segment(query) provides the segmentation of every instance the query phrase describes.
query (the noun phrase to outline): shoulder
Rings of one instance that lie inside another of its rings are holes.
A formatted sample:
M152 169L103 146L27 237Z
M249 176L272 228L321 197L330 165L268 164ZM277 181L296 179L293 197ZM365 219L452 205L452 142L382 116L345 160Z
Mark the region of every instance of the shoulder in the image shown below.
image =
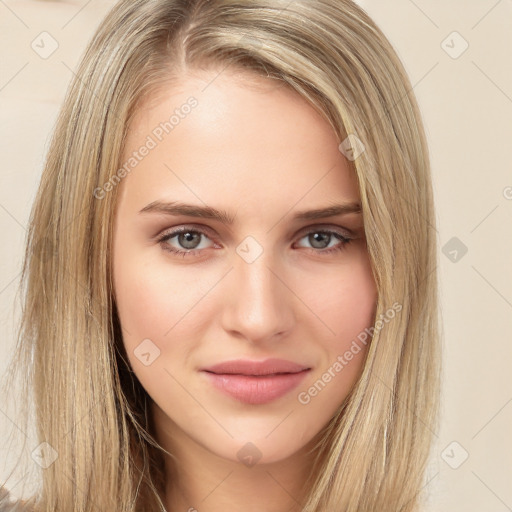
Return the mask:
M32 510L25 501L19 500L14 499L10 494L8 490L4 487L0 486L0 512L28 512Z

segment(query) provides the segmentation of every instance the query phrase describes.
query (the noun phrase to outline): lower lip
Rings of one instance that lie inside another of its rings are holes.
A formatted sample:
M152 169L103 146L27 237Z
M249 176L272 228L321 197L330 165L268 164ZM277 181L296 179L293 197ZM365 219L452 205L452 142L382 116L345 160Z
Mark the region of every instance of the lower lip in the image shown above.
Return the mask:
M309 370L305 370L297 373L281 374L277 374L265 376L249 376L236 374L216 374L209 372L203 371L214 386L221 391L244 403L251 404L261 404L270 402L283 396L296 387L305 377Z

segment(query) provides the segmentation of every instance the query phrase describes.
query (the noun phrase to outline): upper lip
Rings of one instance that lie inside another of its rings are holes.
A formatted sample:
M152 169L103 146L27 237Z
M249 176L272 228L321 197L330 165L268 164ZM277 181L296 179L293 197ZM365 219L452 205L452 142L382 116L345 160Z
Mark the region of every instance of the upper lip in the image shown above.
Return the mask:
M281 359L271 358L263 361L245 360L241 359L222 362L200 370L218 374L225 374L256 375L268 375L282 373L297 373L311 368L291 361Z

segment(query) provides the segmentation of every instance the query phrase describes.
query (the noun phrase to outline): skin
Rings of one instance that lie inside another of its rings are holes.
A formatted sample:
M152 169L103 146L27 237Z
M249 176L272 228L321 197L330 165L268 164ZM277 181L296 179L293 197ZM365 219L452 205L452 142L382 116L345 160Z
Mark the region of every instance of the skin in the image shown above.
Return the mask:
M123 156L126 161L169 114L193 95L199 103L119 184L113 247L114 291L127 354L135 375L150 396L157 440L175 457L165 460L168 479L166 502L167 510L198 510L206 512L241 510L276 512L299 510L314 454L308 452L322 430L340 407L362 371L366 346L306 405L299 402L298 393L309 389L348 348L359 333L373 324L377 295L366 246L362 214L354 213L313 220L292 220L294 212L361 201L356 176L338 147L340 142L328 122L298 94L274 81L241 72L204 71L183 74L178 85L163 89L140 108L131 125ZM312 368L298 388L269 403L256 405L242 403L212 387L199 368L237 358L261 360L270 357L284 358ZM155 200L178 201L225 210L236 219L230 227L217 220L139 211ZM164 250L169 246L182 251L193 250L181 236L159 242L156 238L179 226L203 230L205 235L195 235L196 253L183 257ZM249 264L236 250L248 235L254 239L250 251L259 246L263 252ZM146 339L151 340L148 351L160 354L147 366L134 354L138 346ZM242 447L261 456L255 465L244 464L237 454ZM346 246L334 235L321 235L326 228L353 239ZM323 254L325 247L343 246L341 250Z

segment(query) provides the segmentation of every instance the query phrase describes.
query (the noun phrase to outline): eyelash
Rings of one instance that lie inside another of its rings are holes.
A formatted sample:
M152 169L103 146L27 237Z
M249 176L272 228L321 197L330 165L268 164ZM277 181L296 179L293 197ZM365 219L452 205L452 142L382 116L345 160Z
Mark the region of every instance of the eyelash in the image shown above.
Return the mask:
M177 256L185 257L194 256L205 249L178 250L165 243L176 236L182 233L194 233L203 235L209 238L207 233L201 229L193 228L189 228L185 226L172 231L173 232L167 232L160 236L156 241L161 244L163 249ZM341 244L335 246L328 249L322 249L308 248L311 250L322 255L326 255L342 251L353 239L347 237L336 231L325 229L314 229L302 234L299 239L301 239L309 235L318 233L332 235L340 240Z

